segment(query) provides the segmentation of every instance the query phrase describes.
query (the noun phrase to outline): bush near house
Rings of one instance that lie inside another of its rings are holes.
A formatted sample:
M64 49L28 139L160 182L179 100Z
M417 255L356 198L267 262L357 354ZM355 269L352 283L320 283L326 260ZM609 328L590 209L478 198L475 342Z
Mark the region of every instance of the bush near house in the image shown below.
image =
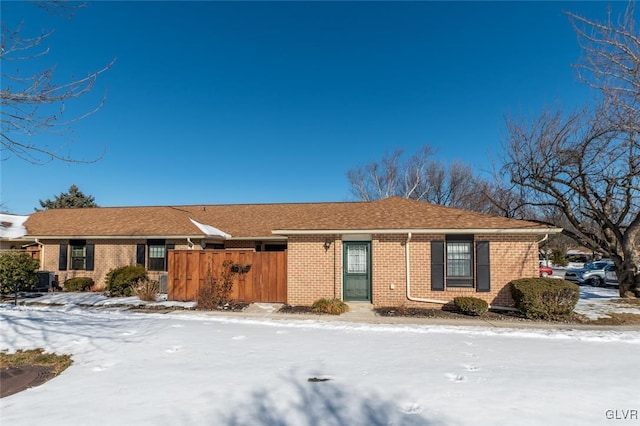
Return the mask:
M321 313L335 315L339 315L349 311L349 307L345 303L338 299L330 299L322 298L317 300L312 304L311 308L313 312L317 313Z
M572 313L579 298L579 289L578 285L562 280L550 278L525 278L510 282L511 294L519 311L528 318L549 320L566 318Z
M473 297L455 297L453 302L457 309L466 314L478 316L485 314L488 310L488 303L481 299Z
M106 278L106 288L107 292L110 297L131 296L133 293L132 287L137 285L142 281L148 279L147 270L142 265L131 265L113 269L108 272Z
M159 293L159 285L158 281L145 278L139 281L138 283L131 286L132 293L139 298L144 301L155 302Z
M37 272L39 268L39 262L27 254L22 252L8 251L0 254L0 295L6 295L15 291L17 286L17 291L26 291L34 285L38 283L38 277Z
M66 280L64 283L63 286L65 292L78 292L89 291L91 287L95 284L93 279L86 277L77 277Z

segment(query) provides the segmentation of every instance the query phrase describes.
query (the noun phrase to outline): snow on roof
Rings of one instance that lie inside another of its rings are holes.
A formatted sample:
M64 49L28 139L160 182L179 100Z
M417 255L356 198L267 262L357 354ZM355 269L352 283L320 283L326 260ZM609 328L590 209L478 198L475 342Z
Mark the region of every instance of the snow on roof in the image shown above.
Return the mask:
M200 223L190 218L190 221L196 226L205 234L208 236L217 236L221 237L225 239L231 238L231 235L224 232L212 226Z
M7 239L24 237L26 235L27 231L24 225L29 216L25 215L15 215L0 213L0 238Z

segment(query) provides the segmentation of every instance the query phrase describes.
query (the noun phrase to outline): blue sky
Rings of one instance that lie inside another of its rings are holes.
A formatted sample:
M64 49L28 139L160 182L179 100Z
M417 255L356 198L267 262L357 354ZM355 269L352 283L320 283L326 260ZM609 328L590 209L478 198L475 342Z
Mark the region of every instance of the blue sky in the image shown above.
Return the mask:
M77 158L95 158L105 149L104 159L92 164L70 164L57 161L38 166L10 156L0 163L2 208L10 213L27 214L40 205L37 200L51 198L75 184L104 206L333 201L353 200L345 172L401 147L410 154L426 143L438 150L437 161L463 161L481 172L501 153L505 115L532 116L556 102L568 109L580 106L593 95L577 79L571 66L580 55L575 34L562 10L571 10L598 20L606 17L606 2L155 2L91 2L71 20L49 15L27 3L2 1L2 21L10 26L24 20L24 33L34 35L42 28L56 29L48 43L50 54L19 66L21 74L55 64L58 82L89 73L117 58L115 65L100 77L92 93L66 106L69 117L92 109L106 92L106 103L98 113L74 125L72 136L37 135L32 141L55 147L71 142L62 150Z

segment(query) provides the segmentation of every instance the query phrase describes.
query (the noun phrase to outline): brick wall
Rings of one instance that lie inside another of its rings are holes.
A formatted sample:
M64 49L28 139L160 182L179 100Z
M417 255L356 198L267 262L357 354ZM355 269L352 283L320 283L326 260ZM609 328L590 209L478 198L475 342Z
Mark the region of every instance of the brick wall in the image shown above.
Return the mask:
M342 245L339 235L295 235L289 237L288 243L287 266L287 300L290 305L310 305L319 298L331 298L335 297L342 299L342 284L341 267ZM324 247L326 241L330 240L331 244L327 251Z
M490 304L500 306L514 306L506 285L512 280L524 277L538 277L538 236L494 235L475 235L475 241L490 241L490 270L491 290L487 292L478 292L473 288L445 288L445 291L431 291L431 240L445 240L445 235L413 235L409 244L410 262L409 266L410 284L410 296L414 298L439 300L448 302L459 296L472 296L485 300ZM407 295L405 249L407 235L380 235L373 238L373 303L377 306L397 306L403 304L410 307L431 307L440 305L408 300Z
M449 302L458 296L471 296L480 298L495 306L514 306L506 285L513 279L538 276L538 236L516 235L475 235L475 241L490 241L490 267L491 292L478 292L473 288L447 288L443 291L431 291L431 240L445 240L445 235L419 235L413 235L409 245L410 261L409 265L410 285L410 294L413 298L434 299ZM342 241L338 235L323 235L319 236L290 236L288 246L288 302L295 305L309 305L320 297L342 297ZM419 307L442 306L423 302L410 301L407 296L406 234L379 234L372 237L372 301L375 306L396 306L401 305ZM328 239L333 243L327 252L324 248L324 243Z
M44 248L41 252L41 270L51 271L58 276L59 283L61 284L67 279L78 277L90 277L95 281L94 291L101 291L105 289L105 279L108 272L112 269L124 266L131 265L136 263L136 245L146 243L146 239L135 240L135 239L120 240L116 239L110 240L101 240L87 240L87 243L94 243L94 271L76 270L59 270L59 253L60 243L68 243L68 240L51 240L44 242ZM188 247L186 240L166 240L167 244L175 244L175 249L187 249ZM157 281L161 271L149 271L149 278Z

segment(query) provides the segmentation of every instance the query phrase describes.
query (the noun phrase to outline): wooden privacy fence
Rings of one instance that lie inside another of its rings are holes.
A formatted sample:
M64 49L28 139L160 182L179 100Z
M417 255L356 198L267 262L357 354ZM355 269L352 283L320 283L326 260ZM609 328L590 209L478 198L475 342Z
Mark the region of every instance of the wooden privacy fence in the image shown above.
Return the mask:
M184 301L196 301L200 287L204 284L209 272L215 277L219 277L224 260L228 260L238 265L250 265L248 272L236 274L231 295L233 300L249 303L255 302L278 303L287 303L287 252L259 252L240 250L215 251L211 250L168 250L168 286L167 291L169 300Z

